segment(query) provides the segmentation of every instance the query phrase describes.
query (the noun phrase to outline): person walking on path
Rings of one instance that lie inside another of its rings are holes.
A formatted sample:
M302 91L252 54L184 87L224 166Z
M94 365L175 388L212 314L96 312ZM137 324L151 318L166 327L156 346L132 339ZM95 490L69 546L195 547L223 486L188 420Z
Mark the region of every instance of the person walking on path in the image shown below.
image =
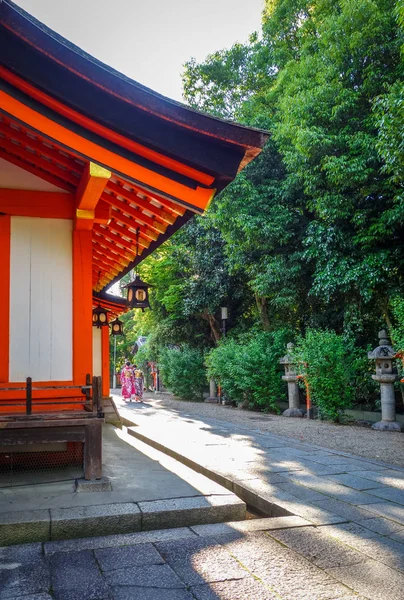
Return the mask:
M122 394L123 397L126 402L130 401L132 396L135 392L135 387L134 372L129 361L127 361L124 366L121 372L121 376Z
M134 389L135 401L138 402L142 402L144 386L144 378L143 373L139 368L138 370L137 365L133 365L134 369Z

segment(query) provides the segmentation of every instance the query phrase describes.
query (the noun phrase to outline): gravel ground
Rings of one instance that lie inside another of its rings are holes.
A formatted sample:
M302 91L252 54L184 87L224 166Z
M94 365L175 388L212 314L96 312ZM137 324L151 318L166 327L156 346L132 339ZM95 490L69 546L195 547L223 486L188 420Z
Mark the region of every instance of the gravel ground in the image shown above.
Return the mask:
M299 441L349 453L369 459L375 459L404 468L404 433L390 432L378 432L368 428L351 425L338 425L316 420L289 418L273 415L262 414L258 412L241 410L233 407L204 403L189 402L178 400L169 394L165 393L148 396L164 408L186 412L202 418L212 418L251 428L257 430L269 432L288 437Z

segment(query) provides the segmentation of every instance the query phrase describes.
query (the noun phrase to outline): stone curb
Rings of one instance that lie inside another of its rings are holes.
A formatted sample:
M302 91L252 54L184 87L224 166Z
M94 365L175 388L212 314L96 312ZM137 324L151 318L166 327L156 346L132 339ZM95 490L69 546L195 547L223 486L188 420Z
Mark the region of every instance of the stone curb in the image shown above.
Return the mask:
M104 535L115 535L177 527L188 527L192 525L221 523L227 521L239 521L246 518L246 504L232 493L227 495L212 495L134 503L118 503L46 510L18 511L0 514L0 547L17 544L63 540Z
M281 517L277 518L268 518L243 521L209 524L175 528L151 530L119 535L74 539L46 542L44 546L44 555L50 555L54 553L131 546L138 544L142 544L194 539L202 537L212 537L238 533L244 534L254 532L311 527L316 528L311 523L300 517Z
M272 502L263 496L249 488L240 481L235 480L220 474L202 465L153 439L144 434L140 433L134 426L128 429L128 433L134 437L184 464L190 468L212 480L235 494L245 502L260 511L271 517L295 516L294 514L278 504Z

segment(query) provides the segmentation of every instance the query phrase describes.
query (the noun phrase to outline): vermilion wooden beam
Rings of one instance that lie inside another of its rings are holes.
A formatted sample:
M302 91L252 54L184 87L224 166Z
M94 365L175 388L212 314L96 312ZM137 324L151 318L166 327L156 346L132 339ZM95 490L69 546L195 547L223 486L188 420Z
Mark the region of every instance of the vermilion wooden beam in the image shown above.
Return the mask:
M17 156L9 153L0 148L0 157L16 166L25 170L47 182L69 192L74 192L75 189L74 186L59 178L54 176L50 172L45 172L39 168L33 165L27 163Z
M58 192L48 192L0 188L0 213L16 216L51 218L68 219L72 219L74 214L73 195L68 193Z
M9 319L10 297L10 246L11 224L10 216L6 215L0 215L0 254L1 258L0 265L0 276L3 288L0 297L0 313L2 318L0 320L0 382L7 382L9 378Z
M0 105L3 111L12 117L21 121L27 126L40 131L47 137L67 147L71 152L83 155L97 163L102 164L113 171L139 182L161 194L174 198L196 212L201 212L207 208L214 196L216 190L211 188L190 187L169 178L119 155L87 139L59 124L31 108L0 89Z
M91 232L74 230L73 233L73 379L75 384L82 385L86 380L86 374L92 372L92 283L90 278L92 275L92 247Z
M138 206L138 207L146 210L152 214L159 220L164 223L172 224L176 221L176 216L164 210L153 205L149 202L141 198L136 194L113 182L109 182L107 188L116 194L122 196L130 202Z
M107 225L111 219L111 207L102 201L99 201L95 209L94 222L95 223Z
M165 232L167 226L146 215L139 210L122 201L110 194L105 193L101 196L103 200L121 211L131 216L135 219L141 223L148 226L159 234Z
M75 228L80 229L92 229L95 216L95 209L108 182L111 176L111 172L104 168L90 161L85 168L78 187L76 197L76 211Z

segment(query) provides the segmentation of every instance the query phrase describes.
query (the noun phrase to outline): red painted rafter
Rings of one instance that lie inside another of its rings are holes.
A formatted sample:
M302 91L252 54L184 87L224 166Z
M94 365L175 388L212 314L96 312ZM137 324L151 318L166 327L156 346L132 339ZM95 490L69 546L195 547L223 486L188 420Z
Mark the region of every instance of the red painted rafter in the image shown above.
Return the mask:
M112 231L110 226L106 229L99 226L95 224L93 229L93 233L100 236L114 245L118 245L124 249L126 249L132 254L136 253L136 240L133 238L130 239L133 241L128 241L120 235L116 234ZM143 249L143 246L139 248L140 252ZM147 247L145 243L144 247ZM126 236L126 230L125 233Z
M17 156L21 160L30 163L46 172L47 172L70 184L75 187L79 184L79 178L72 173L45 159L25 149L23 145L18 145L8 141L5 137L0 137L0 145L2 149Z
M130 216L134 218L136 221L140 221L139 225L142 224L149 227L157 232L157 234L164 233L167 226L146 215L142 212L110 194L103 193L101 197L103 201L107 202L109 204L120 211L120 213L125 213Z
M181 216L186 212L184 207L156 194L151 195L148 191L137 185L131 182L127 182L121 178L116 178L121 185L127 185L135 191L143 194L148 196L149 200L155 199L159 204L172 211L175 215Z
M139 230L139 235L151 241L156 241L158 238L158 234L154 231L143 226L138 222L134 219L128 217L124 215L119 211L113 209L112 214L112 219L129 227L136 233L137 230ZM113 223L110 228L114 229Z
M3 121L0 124L0 132L9 140L15 140L21 143L26 148L30 148L38 153L51 159L56 163L66 168L80 176L82 173L84 165L80 164L74 159L64 155L49 146L44 144L38 136L32 139L21 126L18 130L11 126L11 122L3 117Z
M111 220L108 226L108 232L113 235L113 241L117 241L117 237L119 238L123 237L127 238L132 241L132 246L133 244L136 246L136 231L131 231L127 228L119 224L115 220ZM139 238L138 242L139 248L139 254L143 248L148 248L151 242L150 240L143 237L142 234L142 228L139 228Z
M50 173L46 172L35 166L26 162L16 155L6 152L0 148L0 157L7 161L24 170L25 170L49 183L58 187L68 192L74 192L75 190L74 186L54 176Z
M176 219L176 215L173 214L155 206L148 201L141 198L135 193L128 190L122 186L110 181L108 184L107 189L113 192L115 195L119 195L138 207L138 208L146 210L155 216L154 217L164 224L173 224Z

